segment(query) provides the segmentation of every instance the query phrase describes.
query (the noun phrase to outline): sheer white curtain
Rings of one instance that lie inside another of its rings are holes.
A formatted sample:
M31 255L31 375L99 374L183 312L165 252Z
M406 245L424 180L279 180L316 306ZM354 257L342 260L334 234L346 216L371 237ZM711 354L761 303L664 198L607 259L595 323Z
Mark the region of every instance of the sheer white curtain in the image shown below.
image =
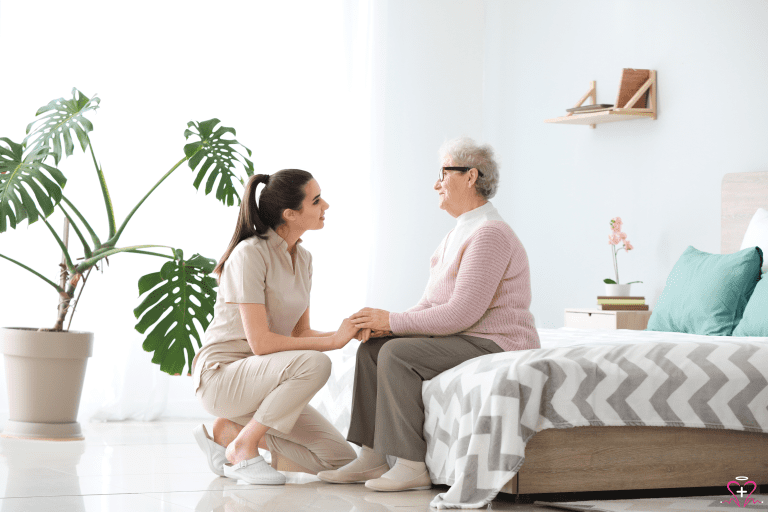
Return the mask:
M311 311L313 328L332 330L347 316L365 304L370 250L370 73L372 1L258 1L136 1L129 4L79 0L40 2L4 0L0 6L0 47L3 51L0 109L0 136L20 142L37 108L77 87L89 96L97 92L103 102L94 117L93 146L106 175L118 222L183 155L185 123L215 118L237 129L237 139L252 150L256 172L272 173L283 168L302 168L314 173L330 206L325 229L304 235L304 244L315 256ZM164 375L141 347L143 336L134 330L133 308L139 304L137 278L158 269L165 260L146 256L116 255L100 275L92 274L70 328L95 332L94 356L89 360L79 420L155 419L161 416L206 416L192 394L191 378ZM184 167L178 169L139 210L121 239L121 246L143 243L167 245L218 259L232 237L237 211L192 188L193 172ZM0 262L4 292L0 294L0 326L50 326L54 323L57 297L47 284L7 262ZM55 281L61 255L41 222L0 235L0 252L22 261ZM90 158L78 153L60 166L70 180L65 191L102 233L107 229L104 208ZM0 413L7 410L4 369L0 367ZM56 213L51 224L62 225Z

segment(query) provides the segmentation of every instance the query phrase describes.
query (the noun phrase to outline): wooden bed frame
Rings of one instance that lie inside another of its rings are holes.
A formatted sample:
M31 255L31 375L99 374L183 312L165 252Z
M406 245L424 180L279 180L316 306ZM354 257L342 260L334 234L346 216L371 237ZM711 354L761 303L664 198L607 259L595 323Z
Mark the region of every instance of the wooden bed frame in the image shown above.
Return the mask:
M667 427L578 427L567 429L549 429L538 433L526 444L524 464L518 474L504 486L502 492L519 494L703 487L723 487L737 476L747 476L759 485L768 485L768 434L739 431ZM768 172L725 174L722 183L721 225L721 254L737 252L750 220L759 206L768 209Z

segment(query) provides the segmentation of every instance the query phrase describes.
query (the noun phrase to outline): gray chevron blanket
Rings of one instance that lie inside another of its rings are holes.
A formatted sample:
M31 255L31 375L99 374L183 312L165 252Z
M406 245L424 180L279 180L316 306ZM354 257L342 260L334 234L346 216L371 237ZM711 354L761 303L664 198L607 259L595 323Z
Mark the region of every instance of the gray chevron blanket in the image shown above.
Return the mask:
M430 506L437 508L480 508L489 503L524 463L525 444L537 432L550 428L568 428L578 426L666 426L742 430L768 432L768 338L713 337L675 333L636 331L595 331L575 329L538 329L543 349L493 354L470 360L424 383L423 392L426 416L424 431L428 446L426 461L433 483L451 485L449 490L436 496ZM334 369L328 385L310 402L344 433L348 431L355 344L333 354Z

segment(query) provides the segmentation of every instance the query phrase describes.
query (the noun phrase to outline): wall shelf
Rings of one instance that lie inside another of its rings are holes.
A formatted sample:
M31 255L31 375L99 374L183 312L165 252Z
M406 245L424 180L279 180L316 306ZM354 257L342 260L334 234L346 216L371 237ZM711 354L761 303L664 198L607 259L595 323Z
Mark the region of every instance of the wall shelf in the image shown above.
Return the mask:
M589 125L593 128L598 124L647 118L656 119L656 71L651 69L649 78L642 86L623 106L597 112L576 114L570 113L565 116L544 120L548 123ZM592 80L590 88L574 107L581 107L587 99L591 99L591 104L596 104L596 82ZM648 108L634 108L634 106L646 92L648 91Z

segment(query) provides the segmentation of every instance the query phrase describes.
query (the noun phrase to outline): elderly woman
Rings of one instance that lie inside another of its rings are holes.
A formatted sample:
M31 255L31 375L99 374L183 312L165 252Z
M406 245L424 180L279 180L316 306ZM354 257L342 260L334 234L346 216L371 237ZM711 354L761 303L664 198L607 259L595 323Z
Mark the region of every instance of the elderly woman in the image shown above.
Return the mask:
M431 482L425 463L427 444L423 436L424 406L422 399L422 383L469 359L496 352L540 348L539 339L529 307L531 300L529 264L523 244L489 201L497 190L499 175L492 147L478 144L468 137L446 142L440 151L442 164L434 189L439 193L439 206L457 220L456 227L446 235L431 258L429 282L420 302L402 314L366 307L350 317L356 328L372 330L358 349L355 373L351 424L347 440L363 447L358 458L340 469L318 472L318 478L331 483L365 482L366 487L381 491L429 489ZM397 463L390 470L385 455L397 456Z

